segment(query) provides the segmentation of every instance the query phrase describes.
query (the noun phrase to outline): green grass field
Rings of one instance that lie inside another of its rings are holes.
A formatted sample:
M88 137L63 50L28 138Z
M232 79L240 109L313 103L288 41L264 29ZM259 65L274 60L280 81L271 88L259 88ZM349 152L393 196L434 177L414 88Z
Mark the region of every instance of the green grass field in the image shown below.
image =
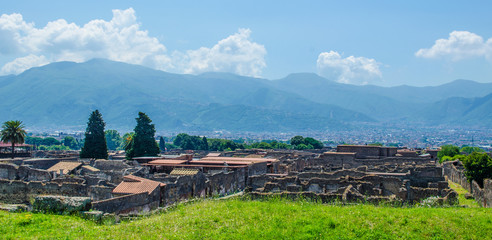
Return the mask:
M476 199L467 199L465 198L465 194L469 192L460 185L451 181L448 181L450 188L454 189L459 195L458 198L460 206L461 205L463 205L469 207L480 207L480 205L474 200Z
M74 216L62 216L42 214L0 212L0 238L5 239L125 239L489 239L492 235L492 209L451 207L443 208L403 207L404 208L367 205L351 205L347 206L318 204L310 202L294 202L283 200L256 201L235 199L221 200L206 200L180 205L170 211L116 224L108 223L100 224Z

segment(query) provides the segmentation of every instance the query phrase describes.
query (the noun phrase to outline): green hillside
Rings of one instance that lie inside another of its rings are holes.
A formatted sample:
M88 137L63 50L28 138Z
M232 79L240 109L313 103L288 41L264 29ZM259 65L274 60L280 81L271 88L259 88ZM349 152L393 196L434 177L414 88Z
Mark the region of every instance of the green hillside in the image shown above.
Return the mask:
M316 103L292 93L283 92L266 84L267 80L222 73L210 73L197 76L174 74L154 70L139 66L99 59L95 59L84 63L60 62L28 70L17 76L10 76L0 79L0 94L4 100L0 101L1 121L12 119L21 119L29 127L48 127L61 128L73 126L83 129L89 113L95 109L99 109L109 127L131 129L134 125L134 119L138 111L146 112L153 120L157 128L175 130L232 130L253 131L274 130L265 126L275 126L275 129L286 131L335 128L340 128L351 122L369 122L373 119L361 113L326 104ZM233 115L242 112L243 119Z
M437 208L411 207L407 208L381 207L370 205L325 205L308 202L293 202L281 200L257 201L229 200L205 200L193 204L181 205L168 212L114 225L108 222L99 224L76 217L25 213L10 213L0 212L0 236L5 239L41 239L45 238L56 239L488 239L492 233L492 210L484 208L463 208L459 207Z
M482 98L492 92L492 84L461 80L435 87L415 87L403 86L397 87L359 86L332 82L315 74L305 73L292 74L283 79L271 81L259 78L245 77L227 73L206 73L199 75L173 74L140 66L100 59L94 59L85 63L59 62L27 70L21 74L0 77L0 122L15 119L22 120L30 129L83 130L90 112L96 109L100 110L109 128L124 130L133 129L138 111L146 112L154 122L158 130L187 131L199 130L206 131L220 130L260 132L291 132L311 130L344 130L363 123L385 124L391 122L429 124L440 124L444 123L458 125L469 123L479 126L490 126L490 103L485 99L481 102L470 98Z
M458 80L438 86L420 87L405 86L389 87L383 87L371 85L359 86L337 83L311 73L299 73L290 75L285 78L270 82L275 87L284 91L297 94L310 100L320 103L336 105L344 108L363 113L375 119L382 121L406 119L415 120L415 114L421 110L422 108L439 101L444 101L449 98L456 97L464 97L468 98L479 97L483 97L492 92L492 83L482 83L466 80ZM438 108L433 110L441 114L440 109Z

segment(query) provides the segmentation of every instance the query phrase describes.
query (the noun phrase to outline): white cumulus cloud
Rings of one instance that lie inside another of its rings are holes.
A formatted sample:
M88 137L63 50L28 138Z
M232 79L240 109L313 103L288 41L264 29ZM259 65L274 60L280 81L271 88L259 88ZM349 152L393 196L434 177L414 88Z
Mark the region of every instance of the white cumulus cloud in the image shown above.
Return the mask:
M196 50L189 50L185 53L181 55L181 59L185 73L198 73L210 71L227 72L233 72L241 75L258 76L260 75L262 70L266 65L265 60L266 50L264 46L254 42L252 42L250 38L251 30L247 29L241 29L236 33L220 41L211 48L202 47Z
M263 45L250 41L250 29L241 29L236 33L220 41L211 48L202 47L196 50L190 50L169 55L165 46L156 38L150 36L146 30L141 29L134 10L130 8L125 10L113 10L113 18L109 21L97 19L90 21L82 26L59 19L48 23L42 28L35 27L34 23L28 23L24 21L22 15L16 13L8 15L4 14L0 16L0 55L12 56L13 60L2 67L1 74L18 73L35 66L57 61L69 61L82 62L94 58L102 58L151 67L156 69L186 73L197 73L207 71L222 71L245 75L258 76L266 65L264 58L266 51Z
M6 64L0 69L0 73L7 74L18 74L30 68L35 67L41 66L49 63L45 56L38 56L31 54L30 55L23 57L17 58L13 61Z
M335 80L342 83L359 84L367 84L371 81L381 79L382 74L379 68L381 64L374 59L362 57L357 57L351 56L344 58L336 51L331 51L319 54L317 61L318 74L327 78Z
M430 58L449 58L452 60L456 61L468 58L479 57L485 57L490 59L492 55L492 38L490 38L486 41L480 36L474 33L466 31L452 31L447 39L440 39L436 40L434 45L431 48L418 50L415 54L417 57Z

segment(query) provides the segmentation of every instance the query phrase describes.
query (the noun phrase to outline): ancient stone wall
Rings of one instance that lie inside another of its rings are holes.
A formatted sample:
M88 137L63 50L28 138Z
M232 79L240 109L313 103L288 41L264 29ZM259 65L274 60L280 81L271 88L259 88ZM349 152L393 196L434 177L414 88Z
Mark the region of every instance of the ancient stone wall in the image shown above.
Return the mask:
M246 184L246 173L244 168L241 168L234 171L213 173L207 176L208 180L206 187L207 188L206 192L208 196L220 195L224 195L239 191L245 188Z
M109 213L115 213L119 214L137 212L149 210L153 209L159 206L160 200L160 190L156 190L150 194L146 193L131 194L122 196L99 201L92 202L92 207L93 209Z
M37 169L21 165L23 166L19 166L18 171L18 178L19 180L30 181L50 181L52 178L51 174L48 171L40 169Z
M15 180L17 177L18 166L14 164L8 163L0 163L0 179L13 180Z
M484 179L484 189L480 188L480 187L476 181L468 182L468 181L464 173L464 169L459 160L455 161L449 161L443 163L444 175L450 180L461 185L464 188L472 194L475 199L481 206L486 207L492 207L492 179Z
M88 196L94 201L98 201L108 199L113 197L112 190L115 188L113 187L102 186L96 185L94 186L89 186L88 189Z
M131 168L131 166L120 160L110 160L98 159L100 160L96 160L94 164L94 167L100 170L107 171L121 171L125 169Z
M356 158L361 158L376 157L380 156L380 147L376 146L366 146L346 145L340 145L338 146L337 147L337 152L349 152L356 153Z
M191 176L183 175L185 176L171 176L165 177L168 179L162 179L159 181L167 183L163 190L161 194L161 198L164 205L166 205L177 202L181 200L197 197L204 197L206 194L206 179L203 173L199 172L198 174ZM175 179L175 182L171 181Z
M485 179L484 182L483 196L484 202L484 207L492 208L492 179Z
M251 176L263 174L267 173L267 162L257 162L259 163L255 163L249 166L248 167L248 176Z
M87 189L86 185L81 184L69 183L60 184L52 182L39 182L35 181L31 182L27 182L16 180L8 181L10 180L0 180L0 202L7 203L29 203L30 199L38 195L58 195L78 197L82 197L87 196Z
M71 158L39 158L35 159L30 159L24 160L22 164L31 166L32 168L39 169L47 170L48 169L56 164L61 161L77 161L77 159Z
M414 167L407 173L391 173L369 172L361 171L357 169L348 169L331 172L304 172L280 176L267 175L251 177L248 181L248 190L254 194L261 193L297 193L310 192L314 194L318 197L323 196L336 196L341 195L342 200L351 202L356 201L374 201L387 200L391 199L404 202L415 203L432 196L439 197L443 201L451 203L455 201L457 195L448 185L442 175L442 168L433 166L427 166L423 167Z

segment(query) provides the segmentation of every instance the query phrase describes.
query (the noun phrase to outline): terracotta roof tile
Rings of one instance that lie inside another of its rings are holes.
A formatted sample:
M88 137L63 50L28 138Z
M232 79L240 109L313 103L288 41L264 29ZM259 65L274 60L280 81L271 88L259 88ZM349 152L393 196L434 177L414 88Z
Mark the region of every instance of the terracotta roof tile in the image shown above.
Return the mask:
M95 172L100 171L100 170L94 167L87 165L85 165L81 167L90 171Z
M190 169L180 168L176 168L171 171L170 175L195 175L200 171L197 169Z
M4 142L0 141L0 147L10 147L12 146L10 142ZM30 147L33 145L26 144L22 143L24 144L15 144L14 147Z
M63 169L63 174L67 174L77 168L83 164L79 162L58 162L58 163L46 170L49 172L54 172L59 173L61 169L62 171Z
M165 184L155 181L131 175L128 175L124 177L123 182L122 182L112 191L113 193L126 194L134 194L146 192L149 194L151 193L157 188L165 185Z

